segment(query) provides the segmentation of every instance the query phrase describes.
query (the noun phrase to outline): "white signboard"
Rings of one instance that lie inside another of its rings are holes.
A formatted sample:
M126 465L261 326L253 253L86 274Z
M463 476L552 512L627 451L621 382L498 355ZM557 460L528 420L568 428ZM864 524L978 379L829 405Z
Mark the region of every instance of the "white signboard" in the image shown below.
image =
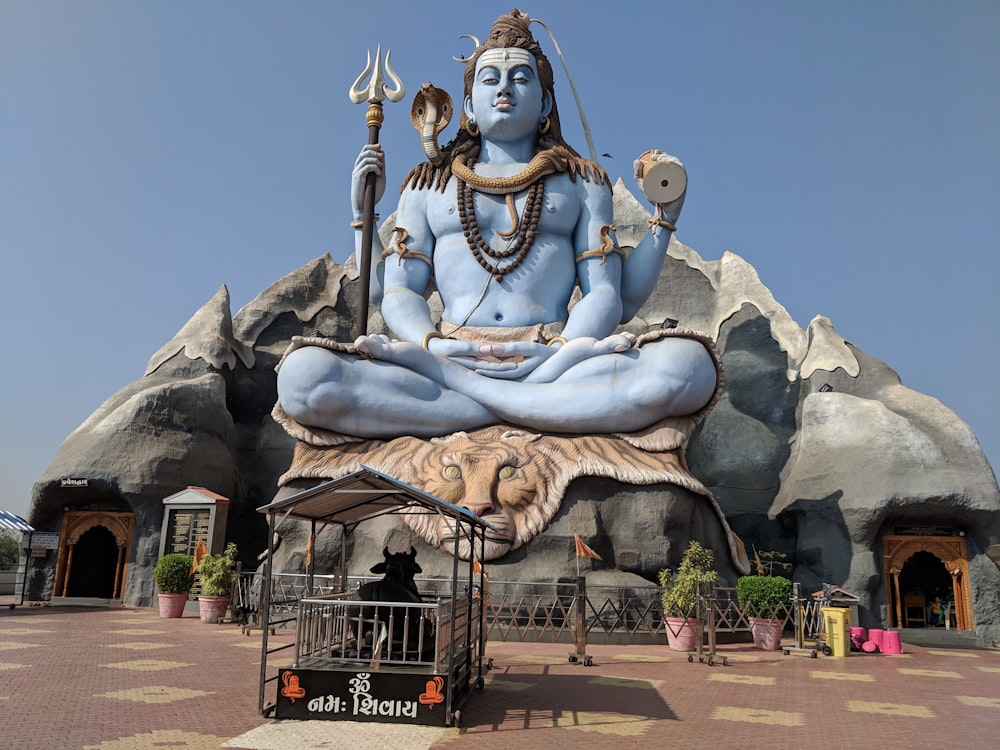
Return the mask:
M41 550L58 549L59 545L59 532L51 532L33 531L30 536L30 546L32 550Z

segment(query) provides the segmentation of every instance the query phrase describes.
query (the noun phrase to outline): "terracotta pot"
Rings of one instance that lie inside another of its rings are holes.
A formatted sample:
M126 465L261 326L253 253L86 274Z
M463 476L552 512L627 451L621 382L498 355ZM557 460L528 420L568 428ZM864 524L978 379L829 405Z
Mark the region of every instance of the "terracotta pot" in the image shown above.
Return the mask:
M665 627L667 635L668 646L671 650L688 652L696 650L697 640L696 621L690 618L672 617L665 617Z
M205 596L203 595L198 598L199 604L200 621L212 624L218 623L224 617L229 604L229 596Z
M759 618L749 618L749 622L755 648L766 650L780 650L781 644L784 621L779 619Z
M180 593L158 593L159 609L159 614L161 618L178 618L182 617L186 603L189 597L189 592L184 592Z

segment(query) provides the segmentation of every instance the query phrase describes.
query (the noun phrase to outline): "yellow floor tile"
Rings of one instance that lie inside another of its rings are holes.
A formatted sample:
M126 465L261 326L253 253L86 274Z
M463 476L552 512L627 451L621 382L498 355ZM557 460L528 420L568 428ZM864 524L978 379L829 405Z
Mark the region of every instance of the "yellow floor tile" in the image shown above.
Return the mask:
M98 697L154 704L168 703L212 694L212 691L204 691L182 688L163 686L145 686L136 688L110 692L94 695Z
M957 672L941 670L906 668L901 668L897 671L904 675L919 676L938 678L962 679L962 675Z
M915 718L936 718L934 712L925 706L854 700L845 702L847 710L851 712L868 713Z
M772 686L776 684L776 678L772 677L736 674L728 673L714 673L709 676L709 680L713 681L737 684L742 684L760 686Z
M784 726L805 726L805 718L802 713L726 706L715 707L710 719Z
M147 659L145 660L136 660L102 664L98 666L118 669L122 669L134 671L157 671L185 667L194 665L188 663L172 661Z
M810 676L815 679L838 680L864 682L875 682L874 676L869 674L859 673L832 672L826 671L811 671Z

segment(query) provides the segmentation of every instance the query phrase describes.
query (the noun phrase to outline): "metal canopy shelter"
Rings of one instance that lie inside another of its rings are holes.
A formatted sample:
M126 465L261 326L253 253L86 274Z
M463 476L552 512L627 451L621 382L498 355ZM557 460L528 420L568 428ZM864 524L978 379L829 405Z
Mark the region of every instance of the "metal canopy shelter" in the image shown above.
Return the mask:
M11 610L18 604L23 605L26 588L29 554L31 543L31 537L35 530L25 519L9 511L0 510L0 532L7 532L19 534L21 538L18 548L18 567L16 573L14 588L14 600L10 604Z
M0 530L20 532L29 532L34 531L33 527L24 519L17 515L9 511L4 510L0 510Z
M352 474L325 482L257 509L268 516L269 539L273 539L278 526L288 518L311 522L308 550L314 549L317 528L332 524L343 527L345 540L360 523L388 514L427 513L447 517L452 525L454 536L451 600L454 607L458 598L460 549L466 541L471 554L466 562L468 591L474 587L475 558L484 558L486 530L498 530L474 513L368 467L363 467ZM266 557L261 602L263 628L259 708L262 713L268 712L264 696L266 683L277 680L267 676L268 634L273 627L287 621L270 621L272 582L272 558L270 554ZM313 595L315 567L313 556L307 552L305 600ZM342 592L347 589L346 544L341 545L340 583ZM482 658L482 616L479 612L479 651L475 660L481 686ZM480 567L478 586L483 591L484 575Z
M291 496L271 503L258 509L260 513L274 514L307 520L350 525L387 513L418 506L453 517L475 528L484 530L492 527L471 511L443 500L373 469L363 467L352 474L320 484Z
M498 530L468 509L453 504L368 467L363 466L360 470L340 478L328 481L257 509L269 517L269 538L273 538L277 526L288 517L312 522L309 549L313 548L318 523L339 525L345 527L345 536L349 535L359 523L385 514L426 512L453 518L455 538L454 570L457 577L459 540L463 533L468 536L470 550L475 551L477 534L479 541L479 558L483 556L485 530ZM312 592L313 560L307 558L307 586ZM346 583L346 545L341 546L341 572ZM269 554L265 567L266 577L271 578L271 559Z

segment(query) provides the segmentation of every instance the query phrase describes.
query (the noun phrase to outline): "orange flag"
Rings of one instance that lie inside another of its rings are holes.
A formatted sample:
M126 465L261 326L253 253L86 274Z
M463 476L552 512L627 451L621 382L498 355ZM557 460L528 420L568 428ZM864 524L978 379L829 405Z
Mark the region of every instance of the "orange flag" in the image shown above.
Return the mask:
M574 533L575 548L576 556L580 557L600 560L604 559L585 543L581 539L578 534Z
M190 571L190 575L194 575L198 568L202 559L210 554L210 551L207 545L204 541L199 539L196 545L192 567Z
M473 573L478 575L481 574L482 576L483 585L484 589L488 589L489 585L489 575L485 568L475 555L473 558L472 565Z
M472 561L472 572L483 577L483 591L488 591L490 587L490 574L486 572L486 569L477 557L473 556ZM473 598L478 599L482 594L477 585Z

